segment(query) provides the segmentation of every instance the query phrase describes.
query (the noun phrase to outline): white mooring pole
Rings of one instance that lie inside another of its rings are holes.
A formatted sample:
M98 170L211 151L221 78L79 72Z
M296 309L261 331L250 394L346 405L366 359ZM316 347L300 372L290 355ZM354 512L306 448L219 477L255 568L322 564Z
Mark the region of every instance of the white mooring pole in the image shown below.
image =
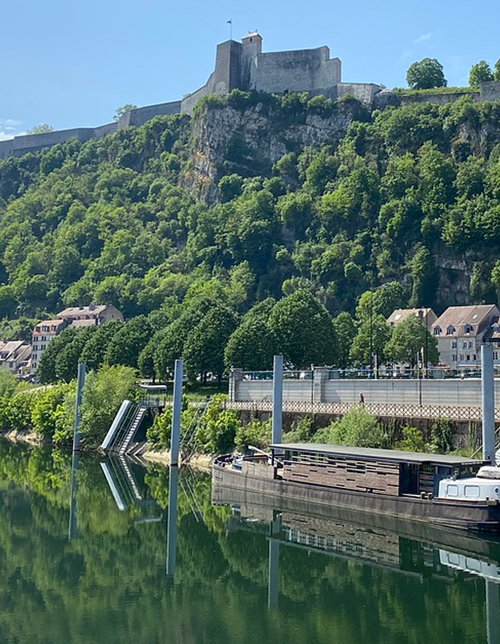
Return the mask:
M273 395L272 418L272 444L281 443L282 437L282 418L283 396L283 355L275 355L273 365Z
M482 376L481 384L482 390L482 429L483 451L483 459L495 464L495 436L494 413L494 381L493 358L493 345L484 343L481 347L481 354Z
M180 433L181 417L182 395L183 367L183 362L180 358L175 361L173 399L172 429L171 430L171 443L170 466L177 466L179 459Z

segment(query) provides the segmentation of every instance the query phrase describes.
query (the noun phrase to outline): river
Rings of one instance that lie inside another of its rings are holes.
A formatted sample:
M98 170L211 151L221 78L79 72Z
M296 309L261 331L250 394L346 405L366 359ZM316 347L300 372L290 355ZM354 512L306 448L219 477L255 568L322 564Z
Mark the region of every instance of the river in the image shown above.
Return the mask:
M431 644L500 643L499 622L500 542L457 533L448 533L352 513L313 513L302 507L281 510L256 499L214 490L213 503L210 476L185 468L171 474L168 468L150 465L147 469L126 461L105 461L82 455L72 472L71 455L0 442L0 643L5 644L186 644L287 642L301 644L419 643Z

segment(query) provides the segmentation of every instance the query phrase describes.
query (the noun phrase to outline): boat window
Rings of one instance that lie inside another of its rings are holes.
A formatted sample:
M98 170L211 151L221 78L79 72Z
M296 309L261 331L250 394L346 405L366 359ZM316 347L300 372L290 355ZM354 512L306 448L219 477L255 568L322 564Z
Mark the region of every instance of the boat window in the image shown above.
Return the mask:
M457 497L458 495L458 486L456 485L448 485L447 488L447 493L446 491L447 496L452 497Z
M464 489L465 491L465 496L469 498L478 498L480 494L480 490L479 486L466 485Z

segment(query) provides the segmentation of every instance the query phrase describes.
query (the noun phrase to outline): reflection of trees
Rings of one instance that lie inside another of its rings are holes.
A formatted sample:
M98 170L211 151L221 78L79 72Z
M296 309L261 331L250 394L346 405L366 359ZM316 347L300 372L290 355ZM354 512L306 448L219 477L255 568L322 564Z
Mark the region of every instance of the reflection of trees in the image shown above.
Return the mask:
M225 531L223 521L228 509L210 506L210 477L190 475L191 502L181 488L179 492L178 545L177 569L173 580L165 577L166 536L164 523L134 524L134 511L118 512L96 461L83 457L78 473L78 539L67 541L69 509L69 456L0 444L0 561L3 569L0 584L0 642L59 644L91 642L147 644L168 641L206 643L279 641L286 633L294 643L367 642L405 643L475 641L484 634L484 582L479 579L460 582L413 576L283 544L280 548L280 609L275 612L267 612L268 542L264 534L244 530ZM154 468L147 473L148 492L162 503L168 502L168 469ZM201 510L201 516L192 514L194 505Z

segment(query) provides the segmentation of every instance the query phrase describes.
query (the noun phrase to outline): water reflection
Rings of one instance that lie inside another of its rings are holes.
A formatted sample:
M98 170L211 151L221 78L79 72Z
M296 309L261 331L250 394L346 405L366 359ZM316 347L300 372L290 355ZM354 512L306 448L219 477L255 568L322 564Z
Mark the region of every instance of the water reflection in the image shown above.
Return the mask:
M126 461L132 480L119 462L107 462L108 467L82 453L77 469L71 467L71 456L48 450L27 449L0 442L0 641L5 644L65 644L72 642L159 644L170 640L182 644L259 643L285 639L293 644L379 643L478 644L498 642L498 584L495 580L500 561L499 542L459 533L346 512L334 514L331 508L315 511L283 501L276 507L264 505L261 498L221 496L214 490L215 505L211 503L211 476L182 468L176 473L158 465L145 469ZM68 539L68 526L78 523L78 538Z
M407 575L435 576L448 580L462 573L483 578L485 582L486 606L486 631L488 644L498 644L500 640L500 612L499 589L500 581L499 540L482 539L477 536L391 518L329 507L322 508L292 499L279 499L283 510L275 509L276 501L248 492L213 486L212 499L215 504L230 505L231 514L226 523L226 531L231 532L239 530L267 534L269 542L268 608L277 608L279 604L279 570L280 544L304 550L310 554L317 551L342 559L390 568ZM394 523L407 535L426 535L435 542L420 541L393 531ZM449 550L439 544L450 544L456 551ZM484 554L484 559L477 556L478 549Z

